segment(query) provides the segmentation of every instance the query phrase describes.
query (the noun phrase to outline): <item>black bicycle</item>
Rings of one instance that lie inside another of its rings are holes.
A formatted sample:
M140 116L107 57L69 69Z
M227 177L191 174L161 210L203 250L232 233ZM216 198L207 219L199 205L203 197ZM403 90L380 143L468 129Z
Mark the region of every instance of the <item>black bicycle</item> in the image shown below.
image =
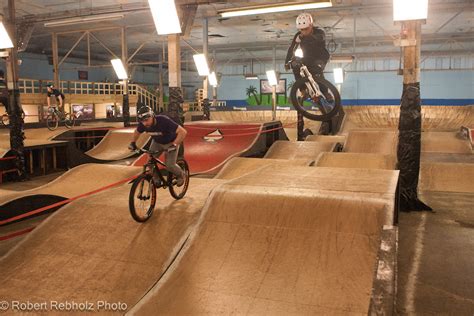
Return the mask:
M129 206L130 212L134 220L138 222L145 222L152 216L156 201L156 192L158 188L168 189L172 197L178 200L183 198L187 191L189 184L189 168L187 163L183 158L178 158L177 164L185 173L183 185L178 187L176 177L173 173L166 171L166 167L164 163L155 157L160 152L153 152L141 149L136 153L145 153L149 156L148 161L143 167L143 172L133 181L129 197ZM167 172L166 176L163 174L162 169Z
M53 106L52 106L48 108L48 112L49 112L46 119L47 127L50 131L56 130L58 126L60 121L64 122L64 125L68 128L72 128L75 124L75 117L73 114L69 113L64 113L60 111L57 107Z
M294 69L299 69L301 77L300 79L296 80L291 89L290 96L292 103L296 110L309 119L319 121L328 121L334 117L340 111L341 105L341 98L338 90L332 83L320 76L313 76L308 69L306 65L303 64L300 58L295 57L290 62L290 67ZM327 93L322 93L320 86L323 86L327 88ZM320 112L321 114L312 113L308 111L315 111L315 110Z

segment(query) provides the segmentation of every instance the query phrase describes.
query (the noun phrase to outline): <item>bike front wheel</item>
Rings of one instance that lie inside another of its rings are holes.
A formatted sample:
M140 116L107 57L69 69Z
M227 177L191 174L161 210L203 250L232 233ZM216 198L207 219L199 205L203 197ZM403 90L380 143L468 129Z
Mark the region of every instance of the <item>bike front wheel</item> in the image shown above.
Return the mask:
M75 124L75 117L74 115L70 113L66 113L64 117L64 123L67 129L68 128L72 128Z
M327 121L332 119L340 111L341 105L341 100L340 95L336 87L332 83L321 77L315 77L313 78L320 88L326 87L328 91L325 95L318 96L318 97L309 95L307 85L310 81L306 78L300 78L293 84L290 94L292 103L296 110L302 114L306 118L317 121ZM321 114L313 113L308 111L320 111Z
M129 198L129 208L132 218L136 221L141 223L147 221L151 217L154 210L155 205L156 201L156 188L151 175L140 175L133 183L130 191Z
M59 122L59 119L57 115L55 114L48 114L47 119L46 117L47 128L51 131L56 130L58 126Z
M188 189L189 185L189 177L190 173L189 171L189 167L187 163L184 159L178 159L177 161L177 165L183 170L184 174L184 184L178 188L177 183L177 179L175 175L170 172L169 171L168 178L168 184L170 193L173 197L174 198L178 200L183 198L185 195Z

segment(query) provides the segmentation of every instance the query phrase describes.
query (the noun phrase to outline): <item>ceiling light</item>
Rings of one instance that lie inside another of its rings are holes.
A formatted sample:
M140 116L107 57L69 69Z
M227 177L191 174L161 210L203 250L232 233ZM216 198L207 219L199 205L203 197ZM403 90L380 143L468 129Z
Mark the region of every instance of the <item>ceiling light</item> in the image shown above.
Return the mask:
M330 60L330 63L352 63L354 60L354 56L332 56Z
M209 74L208 79L211 86L216 87L218 86L218 83L216 74L213 70L213 72Z
M124 14L103 14L101 15L89 16L72 18L68 19L61 20L43 23L45 27L53 27L71 25L79 24L83 23L98 22L114 20L122 19L124 18Z
M422 20L427 19L428 11L428 0L415 0L417 1L409 0L393 0L393 17L394 21L418 20Z
M268 81L271 86L276 86L278 85L278 81L276 72L273 70L269 70L267 71L266 72Z
M245 79L248 80L258 80L259 78L257 75L253 74L247 74L246 76L245 74Z
M333 73L334 71L334 79L336 84L342 84L344 80L344 73L342 68L334 68Z
M173 34L177 34L181 33L181 28L179 19L174 0L148 0L149 5L157 31L159 35Z
M291 3L282 3L275 5L250 6L219 11L221 17L225 18L241 16L262 14L292 11L299 10L317 9L322 8L331 7L332 5L331 0L324 1L299 3L289 2Z
M120 80L124 80L128 79L128 76L124 66L121 59L112 59L111 62L117 76Z
M0 22L0 49L2 49L13 48L14 46L10 37L3 23L4 22Z
M208 76L210 72L209 69L208 65L207 60L204 54L195 54L193 56L195 63L197 69L200 76Z

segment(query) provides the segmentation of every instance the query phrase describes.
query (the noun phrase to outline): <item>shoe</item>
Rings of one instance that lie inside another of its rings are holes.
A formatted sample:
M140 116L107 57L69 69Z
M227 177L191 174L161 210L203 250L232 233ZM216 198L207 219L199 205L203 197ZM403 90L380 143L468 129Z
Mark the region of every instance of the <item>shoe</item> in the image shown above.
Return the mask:
M177 177L177 181L176 183L178 187L179 187L183 186L185 181L184 182L184 177L182 176L178 178Z
M333 95L327 92L328 93L324 93L324 96L327 102L330 103L334 102L334 98Z

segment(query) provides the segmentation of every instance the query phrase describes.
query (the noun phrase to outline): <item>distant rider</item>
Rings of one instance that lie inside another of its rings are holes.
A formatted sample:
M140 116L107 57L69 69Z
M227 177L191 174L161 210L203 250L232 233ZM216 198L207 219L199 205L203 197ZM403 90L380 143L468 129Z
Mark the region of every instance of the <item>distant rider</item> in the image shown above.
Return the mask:
M182 186L184 183L184 172L176 163L179 150L179 145L183 142L188 132L181 126L176 123L165 115L156 115L151 108L147 106L143 106L138 110L137 115L139 122L139 124L134 132L133 139L129 146L129 150L138 150L136 143L141 133L146 132L152 136L152 142L149 150L158 153L155 157L159 157L164 151L165 155L165 163L167 170L173 173L177 178L177 186Z
M56 99L57 103L59 106L59 110L64 113L64 103L65 97L63 93L57 89L55 88L53 84L48 84L47 89L47 101L48 109L51 105L51 101L50 99L53 94Z

